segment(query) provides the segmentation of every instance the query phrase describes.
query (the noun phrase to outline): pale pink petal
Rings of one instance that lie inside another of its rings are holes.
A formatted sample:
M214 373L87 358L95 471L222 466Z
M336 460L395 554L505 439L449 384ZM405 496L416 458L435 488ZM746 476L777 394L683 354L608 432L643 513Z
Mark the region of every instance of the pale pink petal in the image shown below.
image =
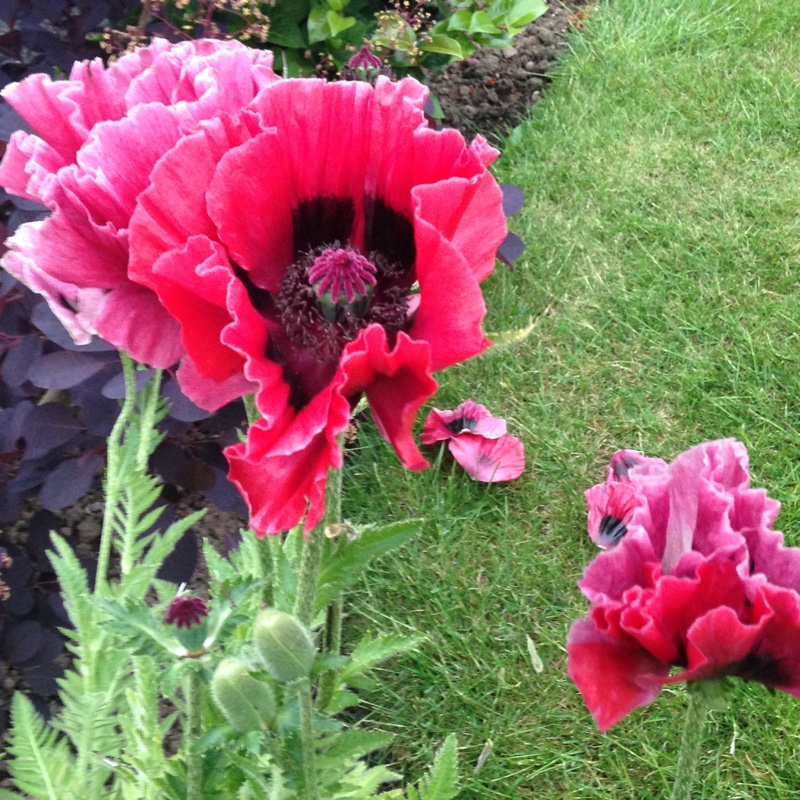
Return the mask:
M152 291L131 282L127 282L106 295L94 322L97 333L117 348L125 351L136 361L160 369L165 369L175 364L184 353L180 338L180 327L160 303Z
M62 156L37 136L18 131L11 136L0 166L0 185L12 194L42 203L47 193L48 182L54 180L54 175L61 167L66 165Z
M454 458L474 480L487 483L509 481L517 478L524 472L524 447L520 440L507 434L497 439L486 439L481 436L466 433L449 440L448 447Z

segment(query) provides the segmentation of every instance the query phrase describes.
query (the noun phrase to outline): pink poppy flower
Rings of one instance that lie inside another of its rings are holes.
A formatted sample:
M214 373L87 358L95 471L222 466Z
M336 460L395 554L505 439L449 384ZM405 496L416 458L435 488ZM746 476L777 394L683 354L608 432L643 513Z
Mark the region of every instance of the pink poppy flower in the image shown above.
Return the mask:
M438 441L448 440L465 433L470 433L489 439L495 439L507 434L505 419L495 417L482 405L468 399L452 411L433 408L424 423L421 439L423 444L432 444Z
M185 392L198 404L213 409L230 399L229 380L242 375L254 388L262 420L251 427L246 442L227 449L231 477L249 504L252 525L258 533L277 533L305 519L306 532L322 517L327 469L341 467L342 455L337 440L357 399L365 393L379 429L409 470L427 466L413 439L411 425L418 409L437 389L431 373L482 352L489 344L480 330L485 308L479 284L494 268L495 252L506 233L501 190L486 168L497 153L480 138L468 147L457 131L432 131L422 111L427 91L413 79L393 83L380 76L375 83L285 79L265 87L241 114L202 121L194 133L184 136L157 164L131 218L129 276L153 290L179 324L186 354L177 376Z
M448 447L454 458L474 480L487 483L508 481L516 479L523 473L525 465L523 444L520 440L508 434L492 439L466 432L449 440Z
M74 64L68 80L53 81L41 73L4 88L2 95L36 132L13 134L0 167L0 184L13 194L42 203L53 212L48 219L23 225L8 242L10 250L2 259L3 268L43 296L77 343L86 343L96 333L141 362L166 369L183 355L178 326L150 290L131 281L128 275L128 225L140 193L148 186L150 173L160 158L203 119L238 111L252 100L259 88L278 79L271 68L273 54L249 49L235 41L189 41L176 45L157 39L148 47L133 52L106 68L99 59Z
M623 450L629 462L622 473L612 467L609 479L632 487L632 501L626 505L625 534L589 565L579 586L592 604L589 617L573 624L568 638L569 670L600 729L605 731L633 710L654 701L665 683L734 677L758 682L800 697L800 549L784 547L782 534L771 529L780 505L762 489L751 489L746 447L732 439L698 445L677 457L670 465ZM591 513L600 492L587 493Z

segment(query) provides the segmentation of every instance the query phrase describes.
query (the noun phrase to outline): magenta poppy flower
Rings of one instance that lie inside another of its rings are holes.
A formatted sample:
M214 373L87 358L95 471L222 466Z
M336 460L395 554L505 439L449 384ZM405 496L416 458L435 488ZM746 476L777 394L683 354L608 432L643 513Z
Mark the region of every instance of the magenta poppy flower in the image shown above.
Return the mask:
M737 677L800 696L800 549L784 547L782 534L771 529L780 505L760 489L751 489L746 448L735 440L724 440L693 447L669 464L624 450L623 472L612 463L607 486L626 485L634 492L625 506L624 531L601 544L610 547L589 565L579 586L592 604L589 617L573 624L568 639L569 671L601 730L607 730L634 709L654 701L665 683ZM604 499L596 488L586 493L591 515L602 520Z
M448 441L448 448L454 458L474 480L488 483L514 480L524 472L524 447L520 440L507 434L506 420L494 416L482 405L468 399L454 410L432 409L424 424L421 440L425 444L432 444L438 441Z
M507 434L506 420L492 415L485 406L468 399L452 411L433 408L424 423L421 440L425 444L432 444L438 441L448 440L465 433L470 433L489 439L495 439Z
M457 131L432 131L422 111L427 91L411 78L395 84L380 77L375 83L285 79L265 87L241 114L202 121L157 163L130 223L130 277L153 290L179 324L186 355L177 376L184 390L197 404L213 409L230 399L230 380L241 375L254 387L262 420L251 427L246 442L227 449L231 477L249 504L252 525L258 533L277 533L305 519L306 532L322 517L326 471L343 463L338 440L359 397L365 393L379 429L409 470L427 466L410 431L417 410L437 389L431 373L477 354L490 345L480 330L485 308L479 284L493 269L496 250L506 233L501 190L486 168L497 153L479 138L468 147Z
M45 221L24 224L8 242L10 250L2 259L3 267L34 291L41 293L77 343L86 343L96 333L136 359L160 368L172 366L183 354L178 325L164 309L153 291L131 281L128 275L128 225L139 195L148 186L150 174L158 160L202 120L224 113L236 113L249 103L261 87L278 79L271 68L273 54L249 49L239 43L207 40L185 42L175 46L157 38L150 46L123 57L107 68L99 59L74 64L68 80L53 81L42 73L6 87L1 93L36 133L14 133L0 167L0 184L13 194L42 203L53 212Z
M520 440L508 434L492 439L472 434L464 434L452 438L448 443L448 447L454 458L474 480L487 483L503 482L517 479L525 469L524 446Z

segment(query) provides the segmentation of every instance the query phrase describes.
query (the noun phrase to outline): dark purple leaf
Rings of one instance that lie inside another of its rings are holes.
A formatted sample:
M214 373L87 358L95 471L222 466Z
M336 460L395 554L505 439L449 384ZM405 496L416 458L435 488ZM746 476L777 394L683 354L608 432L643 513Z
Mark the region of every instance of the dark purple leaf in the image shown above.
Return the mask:
M28 536L26 547L28 553L41 571L50 572L52 569L46 552L52 547L51 532L56 531L63 525L63 519L47 510L39 510L30 519L28 525Z
M56 663L50 662L37 665L31 669L27 669L23 674L23 678L31 690L38 695L45 697L49 697L57 694L59 690L58 679L64 676L64 669Z
M223 547L223 554L226 558L230 558L230 553L238 549L243 539L243 534L239 531L234 531L224 530L222 545Z
M504 216L510 217L519 212L524 204L524 193L520 187L514 184L500 184L503 195L502 205Z
M231 511L240 515L243 519L247 519L248 515L247 507L241 494L235 486L228 478L226 472L218 468L214 468L216 479L214 486L205 492L205 497L217 508L221 511Z
M58 591L46 591L40 602L40 619L43 623L53 627L71 627L71 622L63 602L63 599Z
M6 600L0 601L0 608L4 614L8 614L14 617L23 617L29 613L35 607L35 599L33 593L25 586L17 588L12 588L10 597Z
M106 460L101 456L93 453L86 453L82 456L64 461L49 474L44 482L39 497L42 507L51 511L59 510L76 502L91 488L98 473Z
M521 256L525 249L525 245L517 235L512 233L509 233L497 250L497 258L508 266L513 269L515 260Z
M8 484L9 488L16 492L25 492L42 484L58 459L46 455L40 458L29 460L23 460L15 478Z
M11 566L3 569L2 574L3 579L8 586L13 592L26 586L29 580L33 570L30 560L26 554L18 547L11 545L5 545L6 549L13 562Z
M71 391L71 399L81 408L81 416L87 428L87 432L104 440L108 437L120 413L120 405L118 401L105 398L99 392L81 391Z
M159 579L177 584L188 583L193 575L197 560L198 547L195 533L190 529L182 536L169 556L165 559L157 574Z
M64 348L72 351L91 352L110 351L115 349L113 346L101 339L97 338L87 345L77 345L59 320L52 311L46 302L40 302L35 306L31 315L31 322L52 341Z
M32 369L38 361L42 352L42 345L40 337L36 334L31 334L21 338L18 344L8 350L2 365L2 377L9 386L18 387L24 383Z
M39 622L32 620L26 620L7 627L0 645L6 659L13 665L21 664L31 659L42 644L45 631Z
M236 427L244 429L247 427L247 417L242 400L235 400L219 410L206 420L199 423L198 428L203 431L209 434L214 435L229 431Z
M188 467L189 459L184 449L169 441L162 441L155 450L150 460L150 467L164 482L178 486L183 485L184 476Z
M9 487L0 485L0 524L7 524L17 519L20 515L24 506L23 496L18 492L11 490Z
M105 366L105 362L86 354L66 350L56 352L43 356L31 369L28 378L35 386L46 389L67 389L75 386L98 372Z
M25 662L18 662L17 666L24 668L36 666L40 664L44 665L51 664L64 651L64 641L62 636L57 632L47 629L42 626L42 632L39 646L32 656Z
M165 382L162 391L162 396L169 402L170 406L169 416L180 421L187 422L193 422L211 417L211 412L206 411L198 407L184 395L176 381L172 377Z
M34 407L27 416L23 437L25 441L25 459L30 460L41 456L68 442L82 430L81 425L70 410L64 406L57 403L49 403Z
M101 394L106 398L117 400L121 400L125 398L126 392L125 381L123 372L119 372L101 387ZM147 369L135 372L135 384L137 392L141 390L151 378L154 373L154 369Z
M22 400L13 407L0 410L0 452L9 453L17 450L17 443L23 435L27 419L35 406L30 400Z

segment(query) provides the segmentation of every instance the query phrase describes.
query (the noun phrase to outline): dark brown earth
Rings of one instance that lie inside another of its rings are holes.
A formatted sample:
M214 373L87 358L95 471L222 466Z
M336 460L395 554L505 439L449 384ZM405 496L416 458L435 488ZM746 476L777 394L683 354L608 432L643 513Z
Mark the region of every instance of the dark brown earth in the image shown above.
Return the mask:
M567 43L566 33L582 24L581 20L594 7L583 2L562 2L558 0L550 0L547 13L529 25L525 31L514 39L514 46L501 50L483 47L477 49L472 57L448 66L441 75L427 74L426 81L441 105L445 116L443 122L446 126L458 128L469 137L479 132L492 141L502 139L525 118L528 110L541 96Z

